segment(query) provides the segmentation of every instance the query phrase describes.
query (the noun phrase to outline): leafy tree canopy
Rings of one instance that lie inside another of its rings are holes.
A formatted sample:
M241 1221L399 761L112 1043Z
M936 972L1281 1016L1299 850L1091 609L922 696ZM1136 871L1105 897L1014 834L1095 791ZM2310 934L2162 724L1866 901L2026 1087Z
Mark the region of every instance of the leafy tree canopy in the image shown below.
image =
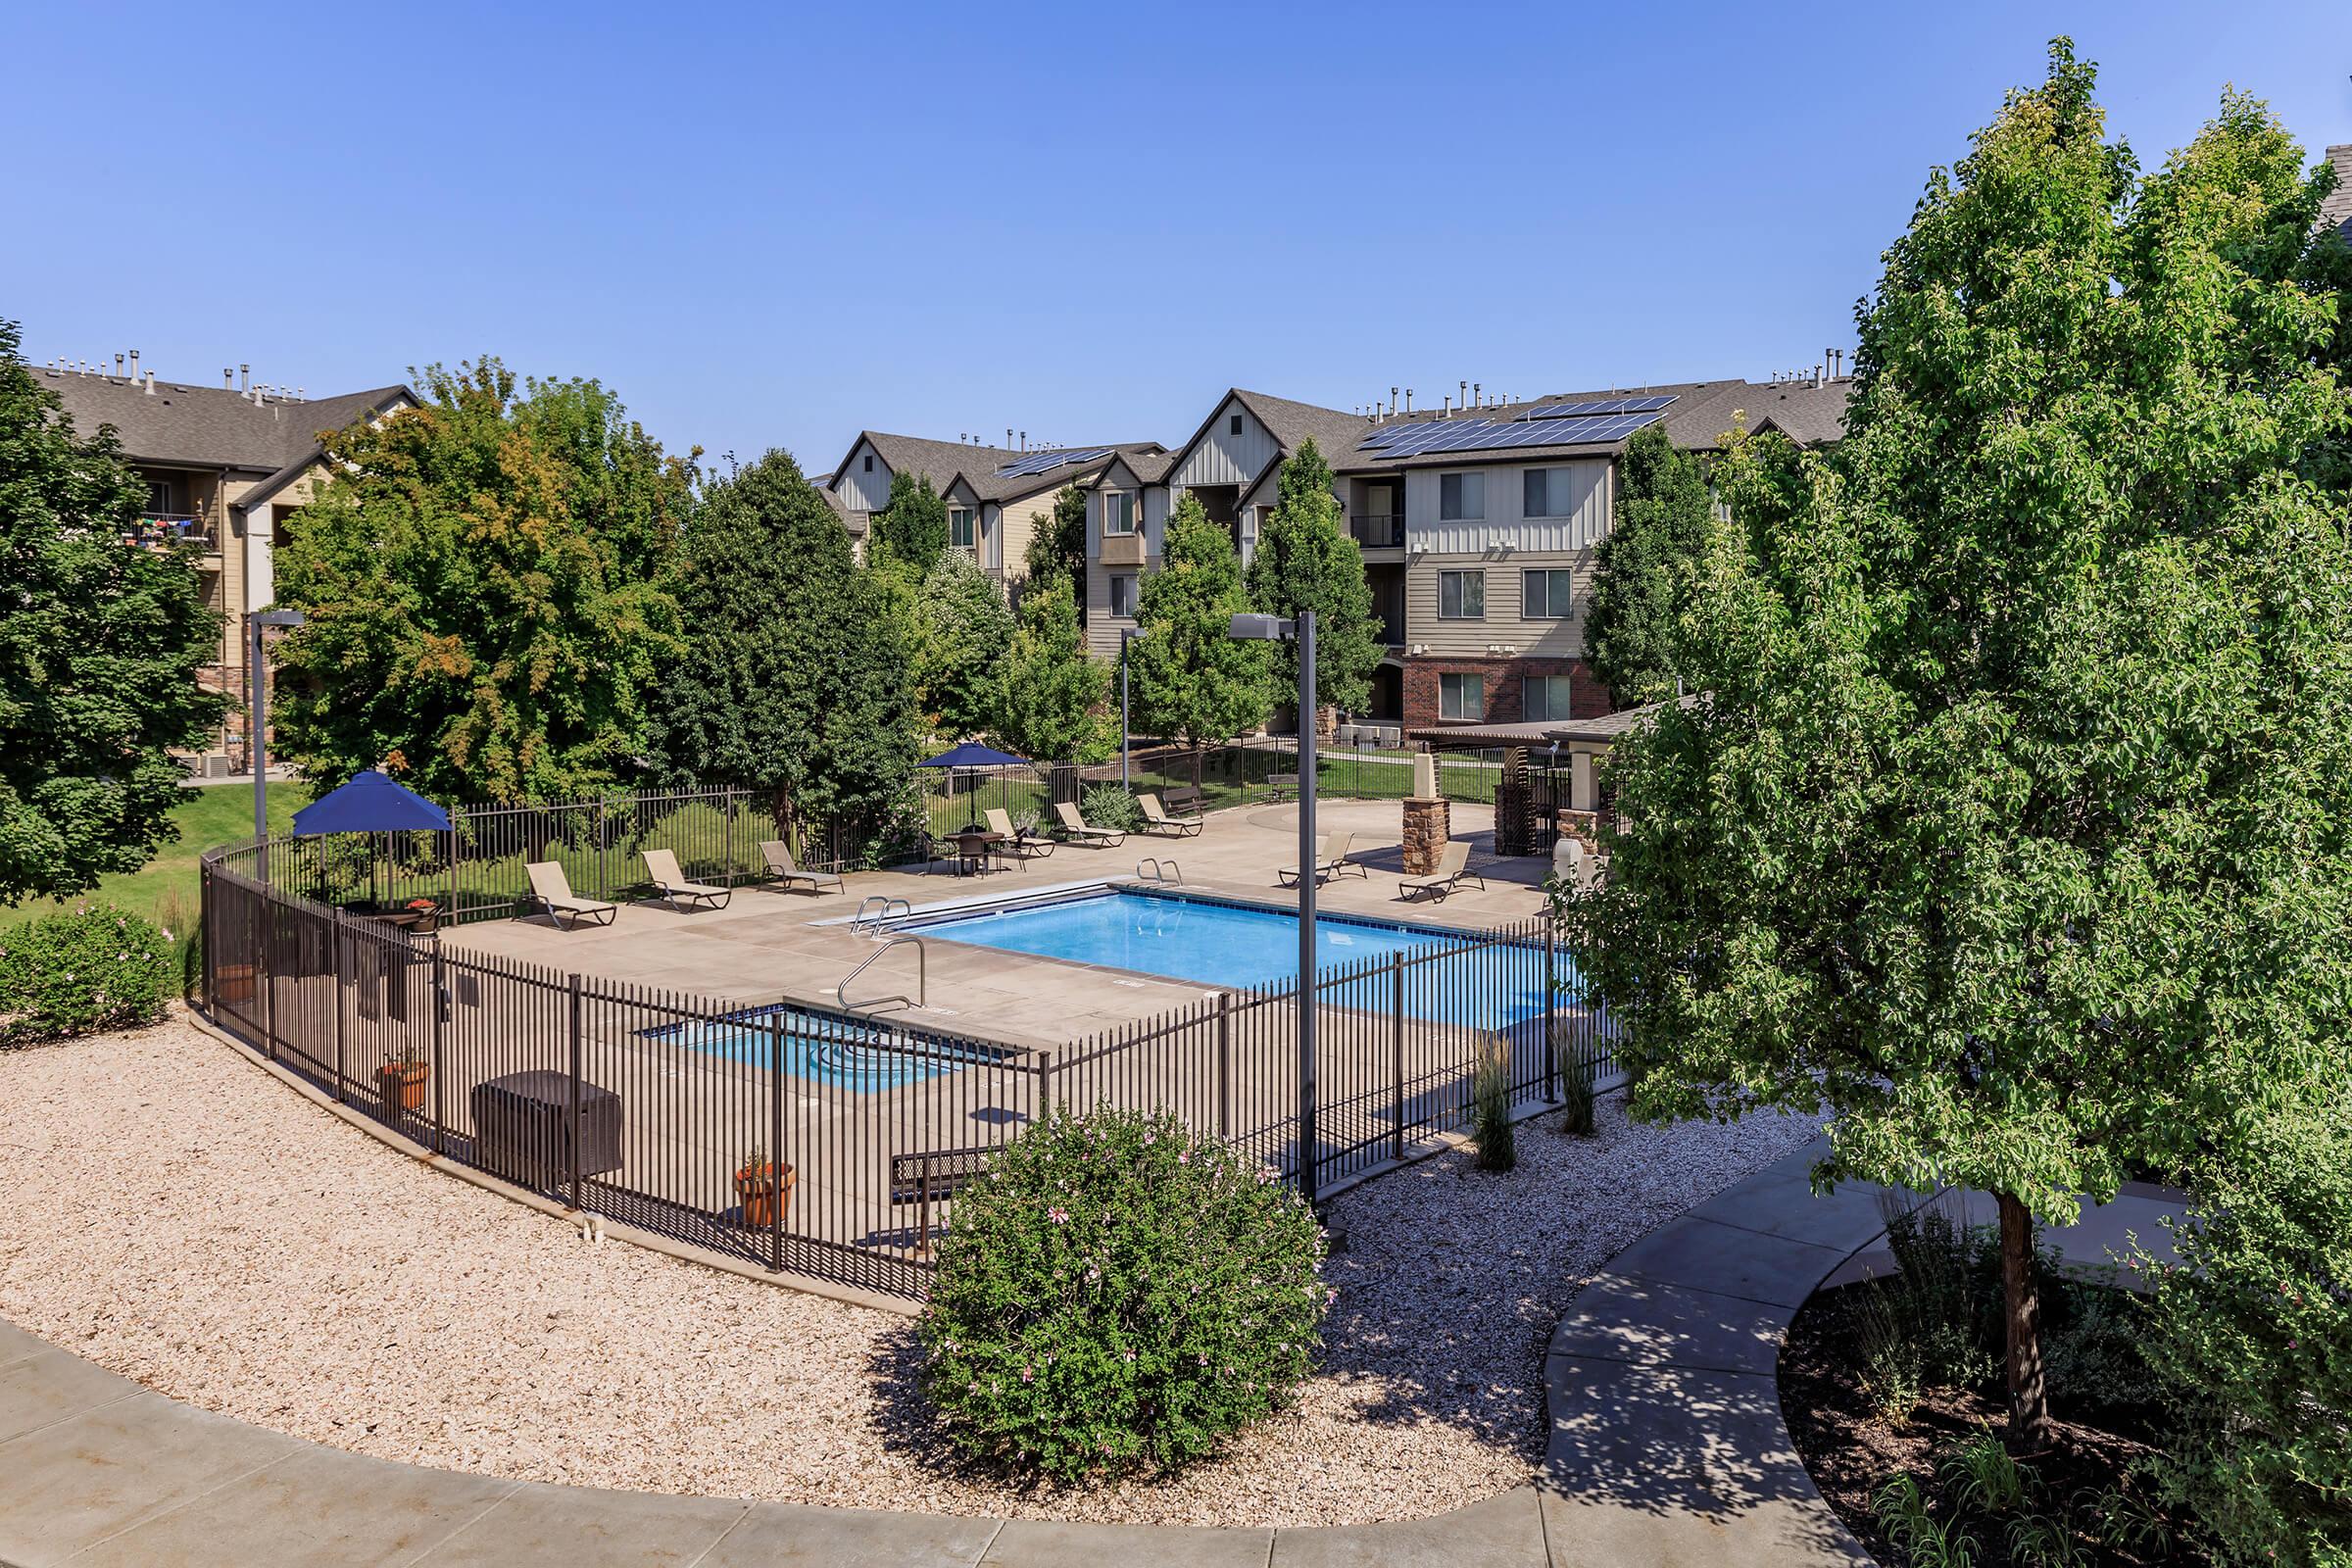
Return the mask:
M1673 446L1661 423L1638 431L1628 442L1618 467L1612 530L1595 551L1596 569L1584 630L1585 658L1620 706L1661 701L1675 695L1674 623L1710 531L1713 503L1699 459Z
M927 475L919 476L903 469L894 472L884 510L873 516L868 537L869 565L897 571L914 583L920 583L947 548L949 537L947 507Z
M1115 723L1103 710L1109 681L1106 668L1087 655L1068 586L1058 583L1024 596L1017 630L1001 666L995 732L1001 746L1013 754L1044 761L1094 761L1108 756L1116 746Z
M531 380L522 384L494 357L474 364L423 371L426 407L333 435L325 456L339 477L322 489L276 554L277 597L311 617L281 644L280 743L308 780L323 788L378 764L429 795L460 801L548 800L599 790L628 775L648 750L649 697L685 648L670 588L678 528L692 499L693 460L669 458L595 380Z
M1071 484L1056 493L1051 514L1039 520L1026 551L1023 565L1026 585L1041 586L1056 580L1067 583L1083 625L1086 600L1086 500L1083 492Z
M1248 577L1250 597L1260 611L1291 618L1311 608L1316 613L1316 672L1318 701L1343 710L1362 711L1370 702L1370 678L1385 651L1359 548L1344 526L1331 469L1311 438L1285 464L1277 478L1278 504L1260 530ZM1297 670L1296 645L1286 644L1286 658L1277 663L1278 700L1291 689L1279 671Z
M2298 150L2259 103L2233 94L2191 145L2142 182L2127 150L2105 141L2092 74L2060 40L2042 85L2014 94L1954 172L1936 173L1860 318L1859 382L1842 447L1825 460L1769 437L1741 442L1725 466L1738 530L1716 530L1671 650L1699 703L1670 710L1617 750L1609 886L1565 901L1582 974L1618 1008L1639 1110L1657 1117L1828 1104L1835 1113L1827 1177L1974 1185L2002 1199L2012 1428L2035 1439L2045 1424L2028 1217L2071 1218L2078 1194L2106 1198L2133 1168L2171 1169L2344 1068L2341 1018L2352 984L2352 561L2345 495L2314 480L2352 409L2329 364L2338 301L2310 281L2306 255L2319 196Z
M1144 581L1136 615L1142 635L1128 646L1130 690L1139 727L1160 736L1180 736L1197 747L1252 731L1265 720L1269 704L1268 644L1234 639L1228 634L1231 616L1250 608L1230 529L1207 518L1197 497L1187 494L1168 519L1162 550L1163 568Z
M223 699L199 687L199 668L216 657L221 618L207 610L198 569L186 547L151 549L132 541L146 486L122 461L111 427L82 438L22 356L19 324L0 319L0 902L12 904L31 895L60 898L89 889L102 873L135 871L176 833L168 813L182 798L170 748L198 746L222 712Z
M786 452L773 451L708 489L683 531L676 592L686 640L682 654L663 673L655 695L655 732L666 774L678 786L732 786L775 791L801 813L843 815L868 823L885 820L908 788L918 736L898 623L875 610L879 591L853 563L848 536L832 510Z
M994 716L1001 662L1014 636L1014 618L1000 587L961 550L944 550L924 580L914 608L921 634L914 663L921 704L942 733L958 739L986 730Z

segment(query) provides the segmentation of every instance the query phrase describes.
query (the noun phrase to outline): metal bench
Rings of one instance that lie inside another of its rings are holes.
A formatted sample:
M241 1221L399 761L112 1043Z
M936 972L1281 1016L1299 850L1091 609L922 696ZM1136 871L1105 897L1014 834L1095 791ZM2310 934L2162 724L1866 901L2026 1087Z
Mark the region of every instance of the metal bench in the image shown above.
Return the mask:
M1277 799L1287 793L1295 796L1298 791L1299 775L1294 771L1286 773L1271 773L1267 775L1266 782L1272 795Z
M918 1204L918 1255L929 1254L932 1204L949 1202L963 1188L985 1172L993 1148L973 1147L892 1155L890 1166L890 1203L895 1206Z
M1171 816L1199 815L1204 809L1204 796L1200 789L1189 786L1169 788L1162 793L1162 803Z

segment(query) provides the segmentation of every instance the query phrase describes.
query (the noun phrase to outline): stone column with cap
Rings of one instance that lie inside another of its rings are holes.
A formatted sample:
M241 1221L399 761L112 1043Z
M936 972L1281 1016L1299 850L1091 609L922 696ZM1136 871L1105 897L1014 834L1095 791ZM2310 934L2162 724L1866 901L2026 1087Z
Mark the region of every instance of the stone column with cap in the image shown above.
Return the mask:
M1449 803L1438 791L1436 757L1425 750L1413 758L1413 795L1403 803L1402 857L1405 875L1422 876L1433 872L1450 835Z

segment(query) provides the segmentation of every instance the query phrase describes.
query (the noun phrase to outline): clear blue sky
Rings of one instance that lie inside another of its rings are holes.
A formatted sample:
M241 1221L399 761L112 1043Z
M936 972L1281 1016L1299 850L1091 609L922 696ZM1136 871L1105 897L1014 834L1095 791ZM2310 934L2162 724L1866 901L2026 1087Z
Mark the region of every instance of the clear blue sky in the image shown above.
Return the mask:
M408 367L494 351L518 369L604 378L664 443L750 455L776 445L829 467L857 429L1180 442L1231 383L1348 408L1406 384L1427 404L1464 378L1511 392L1774 371L1851 342L1851 311L1935 164L1953 161L2010 85L2038 79L2047 36L2064 29L2099 65L2112 122L2149 165L2192 134L2231 80L2268 99L2309 149L2352 139L2352 4L1805 5L1677 6L930 6L718 7L10 5L0 23L7 241L0 245L0 315L22 319L32 361L139 350L167 377L210 381L229 363L316 394L404 379Z

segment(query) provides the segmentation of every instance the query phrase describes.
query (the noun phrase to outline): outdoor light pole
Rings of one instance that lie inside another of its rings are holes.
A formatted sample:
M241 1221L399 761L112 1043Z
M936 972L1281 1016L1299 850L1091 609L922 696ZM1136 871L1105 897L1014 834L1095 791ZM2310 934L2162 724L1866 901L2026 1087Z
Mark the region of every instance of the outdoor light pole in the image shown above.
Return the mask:
M1119 669L1121 715L1121 781L1123 790L1130 788L1131 726L1129 716L1129 686L1128 681L1129 644L1139 633L1137 628L1121 628Z
M258 867L265 882L268 876L267 744L267 680L263 650L265 627L293 627L305 624L307 618L300 611L265 610L248 613L249 757L254 776L254 815Z
M1233 615L1228 635L1245 640L1276 640L1295 637L1298 647L1298 749L1299 814L1298 852L1299 880L1298 1018L1299 1111L1299 1178L1301 1193L1311 1206L1317 1201L1316 1152L1318 1149L1316 1067L1316 899L1319 876L1315 823L1317 797L1315 630L1315 612L1306 609L1295 621L1258 612Z

